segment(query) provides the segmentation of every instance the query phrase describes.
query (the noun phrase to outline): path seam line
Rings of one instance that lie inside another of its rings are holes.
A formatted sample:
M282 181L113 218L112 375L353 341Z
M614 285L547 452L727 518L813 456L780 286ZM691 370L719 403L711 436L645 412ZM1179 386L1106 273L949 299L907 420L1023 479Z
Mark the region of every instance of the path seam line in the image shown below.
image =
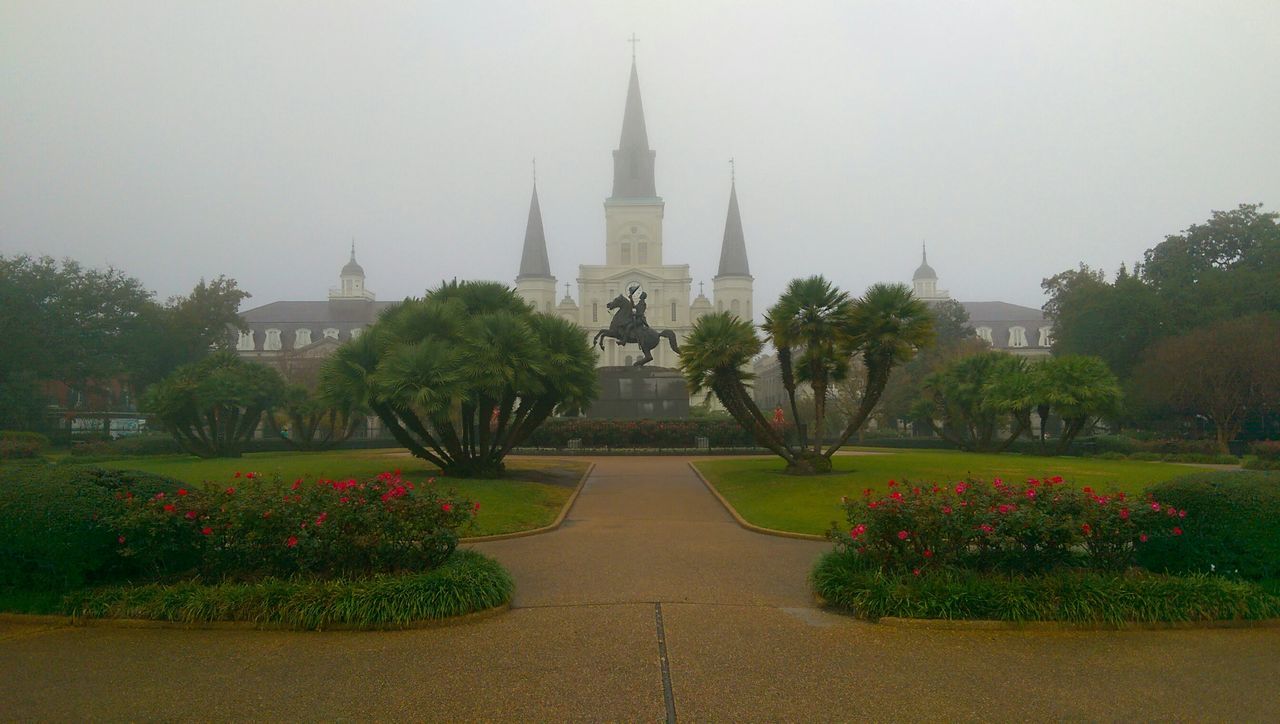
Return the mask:
M668 724L676 724L676 712L670 674L669 662L666 645L661 603L657 601L654 605L655 609L655 619L663 688L664 700L666 711L666 720Z

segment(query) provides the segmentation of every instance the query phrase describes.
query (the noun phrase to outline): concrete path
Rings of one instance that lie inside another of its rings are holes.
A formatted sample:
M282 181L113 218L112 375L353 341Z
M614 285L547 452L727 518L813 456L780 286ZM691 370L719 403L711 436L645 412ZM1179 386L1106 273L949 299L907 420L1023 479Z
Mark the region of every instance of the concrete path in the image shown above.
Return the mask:
M1280 629L1046 633L1042 632L911 630L867 624L814 609L803 579L824 544L757 535L738 528L681 458L602 458L562 529L551 534L476 545L509 566L518 581L513 611L483 621L427 630L379 633L311 633L58 627L0 624L0 719L294 719L563 720L839 720L862 718L893 720L1154 719L1268 721L1280 714Z

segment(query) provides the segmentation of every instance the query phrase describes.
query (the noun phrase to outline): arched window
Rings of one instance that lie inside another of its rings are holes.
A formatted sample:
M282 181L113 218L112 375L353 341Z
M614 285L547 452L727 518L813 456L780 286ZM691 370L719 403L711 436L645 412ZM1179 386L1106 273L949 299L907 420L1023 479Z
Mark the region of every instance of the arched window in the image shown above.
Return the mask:
M281 330L277 329L267 329L263 349L267 351L276 351L281 350L282 346L281 341Z
M630 366L633 364L633 356L629 355L627 355L624 360L625 364L625 365Z
M1027 346L1026 329L1020 326L1015 326L1010 328L1009 335L1009 347L1014 348L1023 348Z
M337 340L339 339L339 330L335 328L327 328L323 330L323 336L326 338Z
M741 307L739 299L733 299L730 305L730 309L731 313L735 316L741 316Z
M977 327L975 331L978 337L989 344L993 344L992 334L992 330L990 327L982 326L981 327Z
M239 336L236 349L240 351L250 351L254 349L254 334L251 330L239 332Z
M621 263L625 265L631 264L631 246L629 242L623 242L621 245Z
M298 349L310 345L312 342L310 329L301 328L296 330L295 329L294 349Z
M640 241L638 244L638 262L636 263L643 265L648 263L648 243L644 241Z
M674 300L672 300L671 305L671 313L670 321L675 322L677 321L677 302Z
M1039 342L1038 346L1047 348L1052 346L1052 327L1048 326L1039 327Z

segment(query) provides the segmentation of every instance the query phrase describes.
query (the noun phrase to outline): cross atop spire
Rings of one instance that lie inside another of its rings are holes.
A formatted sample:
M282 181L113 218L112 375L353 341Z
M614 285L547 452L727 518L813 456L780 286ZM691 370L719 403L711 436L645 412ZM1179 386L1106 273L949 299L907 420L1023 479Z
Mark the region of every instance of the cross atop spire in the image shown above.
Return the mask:
M735 160L732 156L728 162L730 166L731 172L731 185L736 185L736 169Z

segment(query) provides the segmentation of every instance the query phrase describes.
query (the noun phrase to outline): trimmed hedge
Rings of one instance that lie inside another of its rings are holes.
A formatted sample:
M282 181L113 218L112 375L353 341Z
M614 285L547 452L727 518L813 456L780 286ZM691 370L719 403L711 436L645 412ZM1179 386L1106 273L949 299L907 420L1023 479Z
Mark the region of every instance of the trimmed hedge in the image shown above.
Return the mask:
M150 495L180 487L179 481L151 474L77 466L56 466L45 464L24 464L0 468L0 551L0 585L39 590L58 590L99 582L125 573L116 554L116 536L106 520L119 504L114 493L126 488Z
M1027 621L1054 621L1087 624L1149 623L1263 619L1280 617L1280 599L1256 584L1208 575L1172 576L1143 573L1116 573L1065 571L1047 575L1015 576L950 569L932 571L923 575L882 572L851 556L832 552L821 558L809 577L816 593L832 606L873 621L885 617Z
M496 561L475 551L457 551L438 568L426 572L353 579L267 579L252 583L223 583L205 586L197 580L167 585L120 586L75 592L64 600L63 607L67 615L94 618L124 618L184 622L246 621L261 625L316 630L338 626L368 629L405 628L417 622L438 620L496 608L509 602L514 583L505 569Z
M1187 534L1176 540L1158 540L1140 550L1139 563L1150 570L1174 573L1214 572L1258 580L1280 578L1280 474L1262 472L1229 471L1196 473L1172 479L1153 486L1149 492L1158 498L1189 512L1184 522Z
M521 445L525 447L565 448L570 440L580 440L583 448L695 448L699 437L707 437L711 447L754 447L756 444L751 435L733 420L704 419L666 420L615 420L571 418L546 420Z

